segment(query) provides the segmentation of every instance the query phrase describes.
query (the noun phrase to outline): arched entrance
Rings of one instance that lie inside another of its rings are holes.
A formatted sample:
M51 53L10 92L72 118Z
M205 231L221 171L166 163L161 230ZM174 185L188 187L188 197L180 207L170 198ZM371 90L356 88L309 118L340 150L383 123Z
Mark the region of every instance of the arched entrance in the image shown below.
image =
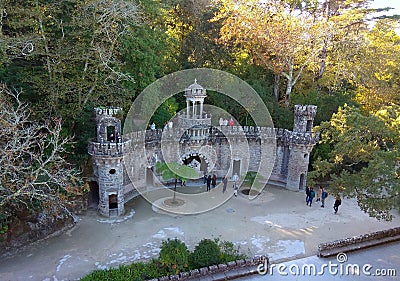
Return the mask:
M303 172L300 176L299 185L299 190L303 190L304 189L305 179L305 175Z
M209 166L209 162L205 157L205 156L198 153L190 153L192 154L187 154L183 156L181 160L183 164L193 168L197 171L198 171L199 177L203 177L201 176L208 173Z

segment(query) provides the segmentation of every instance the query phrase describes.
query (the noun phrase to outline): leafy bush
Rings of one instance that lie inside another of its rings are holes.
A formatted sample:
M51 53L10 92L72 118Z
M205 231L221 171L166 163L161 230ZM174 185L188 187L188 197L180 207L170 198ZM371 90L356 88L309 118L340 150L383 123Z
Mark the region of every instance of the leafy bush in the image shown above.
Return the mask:
M208 239L204 239L199 242L199 243L195 248L193 252L190 256L190 267L193 268L199 268L211 265L219 264L220 262L221 253L220 248L216 242L212 240Z
M193 268L198 268L245 258L245 256L239 254L239 250L232 242L206 239L201 240L192 253L189 252L183 241L176 239L164 241L162 243L160 254L158 259L152 259L149 263L137 262L130 265L122 265L117 268L113 268L102 270L97 270L81 279L82 281L125 280L133 280L135 281L151 279L178 273Z
M220 263L227 263L227 262L246 258L245 254L240 254L239 248L235 246L232 242L228 241L222 241L218 239L215 240L218 245L220 249L221 254L220 259Z
M163 240L159 256L159 260L162 266L164 266L168 274L177 274L182 271L185 271L188 267L189 256L190 252L188 250L186 245L181 241L175 238L176 239L164 241Z

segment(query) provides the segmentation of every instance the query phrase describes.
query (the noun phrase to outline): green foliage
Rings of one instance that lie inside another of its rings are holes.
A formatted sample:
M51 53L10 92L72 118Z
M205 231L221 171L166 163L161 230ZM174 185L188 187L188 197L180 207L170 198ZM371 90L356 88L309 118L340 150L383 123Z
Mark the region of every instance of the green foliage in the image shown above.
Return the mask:
M173 96L167 100L159 107L151 118L150 123L155 123L157 127L162 128L164 127L165 122L169 120L173 117L174 117L178 108L178 104Z
M188 269L189 263L189 255L190 253L185 244L181 241L175 238L176 239L164 241L163 240L160 252L159 257L160 264L165 268L168 274L177 274Z
M198 268L205 267L211 265L216 265L220 263L221 259L221 251L219 246L216 241L208 239L202 239L191 254L190 257L190 268Z
M90 274L80 279L80 280L85 281L99 281L108 280L112 281L117 280L123 281L128 280L132 280L137 281L142 280L146 280L159 277L164 275L160 268L159 262L154 259L147 263L140 262L136 262L130 265L122 265L117 268L112 268L104 270L95 270Z
M346 104L352 106L357 106L357 104L353 101L354 95L352 92L338 92L334 94L329 95L325 94L320 96L318 96L316 89L306 94L300 94L292 95L291 100L292 104L311 104L316 105L318 109L316 116L314 120L314 127L325 121L329 121L334 113L337 112L338 108Z
M155 166L156 166L157 171L161 173L163 177L164 180L175 179L179 179L185 181L189 179L193 179L198 177L196 170L190 167L174 162L169 163L157 162Z
M308 176L311 182L328 178L332 189L349 197L356 197L360 208L371 216L380 219L391 220L392 216L390 212L393 208L398 208L398 203L400 192L399 162L400 158L400 138L399 134L400 106L384 107L375 114L363 114L360 109L346 105L334 114L329 122L323 122L317 129L321 130L321 143L331 148L327 159L318 158L313 165L314 171L309 172Z
M147 263L139 262L132 263L131 265L122 265L117 268L113 268L102 270L96 270L80 280L87 281L118 280L147 280L181 272L187 270L215 264L225 263L239 259L243 259L247 257L239 253L239 249L231 242L227 241L204 239L200 241L193 252L189 252L185 244L177 238L171 240L163 241L158 259L153 259Z
M247 171L245 175L245 176L244 180L247 186L252 187L254 184L254 187L257 187L259 185L259 181L263 179L263 178L258 172L254 171Z
M220 249L221 254L220 259L220 263L227 263L227 262L246 258L246 255L242 254L240 254L239 248L235 246L232 242L229 241L216 239L216 244L217 242Z

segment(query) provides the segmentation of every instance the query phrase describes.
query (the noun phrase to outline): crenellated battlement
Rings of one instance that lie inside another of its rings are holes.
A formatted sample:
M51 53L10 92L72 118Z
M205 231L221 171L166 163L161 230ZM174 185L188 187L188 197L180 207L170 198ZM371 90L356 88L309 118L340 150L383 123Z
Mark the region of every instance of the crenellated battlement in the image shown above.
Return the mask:
M96 116L96 120L99 120L104 117L113 117L118 115L122 110L122 108L118 107L96 107L94 109Z
M102 142L104 143L96 142L89 142L88 149L88 153L93 156L102 157L106 158L109 157L121 157L128 153L131 149L130 140L126 140L118 143L112 142Z
M315 145L319 140L319 134L310 132L295 132L281 128L265 127L243 126L219 126L217 127L212 127L213 138L232 138L245 137L249 140L260 139L267 139L274 138L284 144L297 145ZM151 144L153 145L157 145L162 141L190 141L185 139L185 129L181 128L168 128L166 129L147 130L134 132L124 135L124 137L130 140L132 144L143 143L147 145ZM216 135L214 134L219 131L224 133Z
M316 115L317 110L317 106L313 105L295 105L294 108L294 112L295 116L305 116L311 119L314 119Z

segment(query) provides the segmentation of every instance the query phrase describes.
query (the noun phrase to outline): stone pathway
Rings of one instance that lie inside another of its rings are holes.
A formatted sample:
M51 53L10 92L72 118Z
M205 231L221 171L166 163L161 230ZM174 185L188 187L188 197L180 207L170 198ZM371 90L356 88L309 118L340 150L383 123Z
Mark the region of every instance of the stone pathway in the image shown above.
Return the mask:
M73 228L60 236L47 239L21 250L13 256L3 257L0 262L0 280L77 280L94 270L116 266L158 256L160 244L168 238L178 238L185 242L191 250L203 238L217 238L234 242L246 254L250 256L263 254L271 256L271 260L292 259L315 255L319 243L393 227L400 225L400 218L397 214L392 222L379 222L360 211L355 201L344 199L338 214L334 216L332 207L334 199L330 196L326 201L326 208L321 208L317 203L310 207L306 206L304 194L290 191L275 187L267 187L257 199L249 201L246 196L231 197L220 206L207 212L194 215L171 215L155 212L150 204L140 196L126 205L127 214L124 218L108 219L98 216L94 210L88 211L86 215L80 217L79 223ZM206 195L210 200L222 196L221 188L217 188ZM200 200L192 202L197 205L206 204ZM231 195L234 190L227 188Z

